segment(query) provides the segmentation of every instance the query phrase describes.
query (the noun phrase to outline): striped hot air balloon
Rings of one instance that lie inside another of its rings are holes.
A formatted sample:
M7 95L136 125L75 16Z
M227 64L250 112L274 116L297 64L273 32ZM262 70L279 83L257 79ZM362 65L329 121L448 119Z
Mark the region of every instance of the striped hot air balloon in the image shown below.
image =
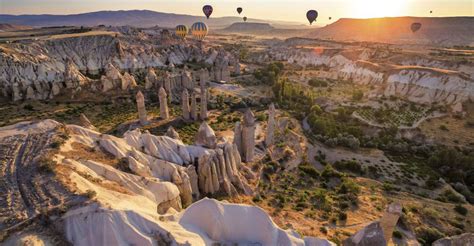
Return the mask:
M184 39L187 36L188 32L188 28L184 25L177 25L175 31L176 35Z
M191 33L194 38L198 40L202 40L207 36L208 32L208 28L206 24L201 22L195 22L191 27Z

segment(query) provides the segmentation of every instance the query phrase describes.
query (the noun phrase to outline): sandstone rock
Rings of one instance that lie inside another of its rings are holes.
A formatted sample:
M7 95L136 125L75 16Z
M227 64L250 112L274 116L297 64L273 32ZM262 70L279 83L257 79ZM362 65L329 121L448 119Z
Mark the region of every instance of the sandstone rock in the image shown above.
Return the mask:
M201 123L201 124L195 139L195 144L199 146L207 147L212 149L216 147L217 142L216 141L216 136L214 131L205 121Z
M191 95L191 110L190 115L193 120L198 120L197 113L197 108L196 95L194 91L195 90L192 90Z
M145 101L144 96L141 91L138 91L136 95L137 108L140 122L141 125L145 125L148 123L147 114L145 106Z
M131 75L127 72L124 72L126 73L122 76L121 83L121 89L124 90L132 89L138 86L133 76Z
M84 127L92 130L97 131L97 130L86 116L85 114L81 113L80 116L79 121L80 119L80 124Z
M273 145L274 141L275 130L276 126L276 122L275 115L276 115L275 108L274 104L272 103L269 108L268 113L268 120L265 139L265 143L268 147L269 146Z
M160 87L159 92L160 110L160 117L163 119L168 119L169 117L168 105L168 101L166 92L163 87Z
M206 89L205 88L202 92L201 90L201 98L200 104L201 102L200 113L200 119L202 120L206 120L208 118L207 103L207 95L208 93Z
M474 233L465 233L460 235L449 237L443 238L436 241L431 245L434 246L470 246L474 245Z
M242 149L243 153L241 153L241 154L243 158L246 162L250 162L252 161L254 156L255 142L255 136L256 124L254 115L250 109L248 109L244 115L244 117L242 127Z
M189 98L189 94L187 90L188 89L183 89L182 96L181 95L182 105L182 113L183 119L187 121L190 120L190 111Z
M236 145L238 150L242 157L243 150L242 147L242 127L240 122L236 122L234 129L234 137L233 141L234 145Z
M227 82L227 83L231 81L230 72L229 65L228 67L228 62L224 62L224 63L221 69L221 81L223 81Z
M392 237L392 235L399 218L402 214L402 206L398 203L393 203L388 206L388 207L380 221L380 224L382 228L384 233L384 237L386 242L390 242Z
M343 244L345 246L360 246L387 245L387 242L384 237L384 232L381 225L380 226L380 222L374 222L360 230L355 234L349 238L344 241Z
M145 88L147 89L151 89L153 86L158 84L158 78L153 68L149 67L151 68L148 68L146 77L145 78Z
M167 133L166 131L165 136L167 136L174 139L179 140L180 140L180 137L178 132L171 126L167 129Z

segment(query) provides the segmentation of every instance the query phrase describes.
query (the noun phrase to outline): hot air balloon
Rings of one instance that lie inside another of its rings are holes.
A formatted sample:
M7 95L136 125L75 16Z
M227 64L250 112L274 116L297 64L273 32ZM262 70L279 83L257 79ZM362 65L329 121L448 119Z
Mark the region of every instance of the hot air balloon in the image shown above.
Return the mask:
M242 13L243 9L240 7L239 8L238 6L237 11L239 15Z
M208 32L208 28L206 24L201 22L195 22L191 27L190 32L191 30L191 35L196 39L201 41L207 36Z
M308 20L310 23L310 25L315 21L318 16L318 12L315 10L309 10L306 15Z
M243 17L244 22L246 22L247 21L247 17Z
M184 39L188 33L188 28L184 25L177 25L175 31L176 35Z
M430 13L431 14L434 12L431 10Z
M413 33L417 32L422 26L422 24L420 23L412 23L411 25L411 29Z
M204 6L203 7L203 12L207 18L208 20L211 15L213 11L213 7L210 5L206 5Z
M329 17L329 20L333 19L331 18L333 17Z

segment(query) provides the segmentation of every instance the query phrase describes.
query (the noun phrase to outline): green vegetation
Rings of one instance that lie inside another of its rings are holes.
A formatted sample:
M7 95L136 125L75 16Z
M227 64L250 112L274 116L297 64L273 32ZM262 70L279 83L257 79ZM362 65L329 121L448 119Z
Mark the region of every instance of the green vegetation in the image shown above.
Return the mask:
M460 214L464 216L465 216L469 213L468 212L467 208L466 208L463 206L459 204L457 204L454 208L455 211Z
M314 78L312 80L311 78L308 82L309 85L315 87L328 87L328 85L329 85L327 81L322 80Z
M363 119L367 121L382 125L388 127L411 126L422 118L427 116L430 110L413 107L401 107L397 109L393 108L388 108L386 107L377 109L369 107L364 107L356 110L355 112Z

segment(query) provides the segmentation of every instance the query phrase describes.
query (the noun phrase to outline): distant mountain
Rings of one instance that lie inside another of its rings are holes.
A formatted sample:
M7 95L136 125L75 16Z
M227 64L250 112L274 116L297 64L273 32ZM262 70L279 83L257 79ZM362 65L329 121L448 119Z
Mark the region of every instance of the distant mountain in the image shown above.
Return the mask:
M173 27L180 24L190 25L197 21L202 21L213 27L223 28L237 22L241 21L241 17L225 17L211 18L207 20L204 16L198 16L164 13L146 10L126 10L122 11L104 11L66 15L51 15L47 14L39 15L0 15L0 23L7 23L21 25L28 25L37 27L54 26L94 26L101 25L124 26L149 27L158 25L164 27ZM249 19L249 21L270 23L279 26L296 26L301 25L298 23L275 21L269 21L254 19Z
M0 32L14 31L21 30L25 30L32 29L32 27L20 25L16 25L4 23L0 23Z
M425 44L436 45L474 45L474 17L439 17L435 18L427 17L393 17L389 18L353 19L341 19L325 27L317 29L306 36L312 38L328 38L338 40L369 41L395 43ZM413 22L418 22L422 24L421 29L415 33L411 31L410 27Z

